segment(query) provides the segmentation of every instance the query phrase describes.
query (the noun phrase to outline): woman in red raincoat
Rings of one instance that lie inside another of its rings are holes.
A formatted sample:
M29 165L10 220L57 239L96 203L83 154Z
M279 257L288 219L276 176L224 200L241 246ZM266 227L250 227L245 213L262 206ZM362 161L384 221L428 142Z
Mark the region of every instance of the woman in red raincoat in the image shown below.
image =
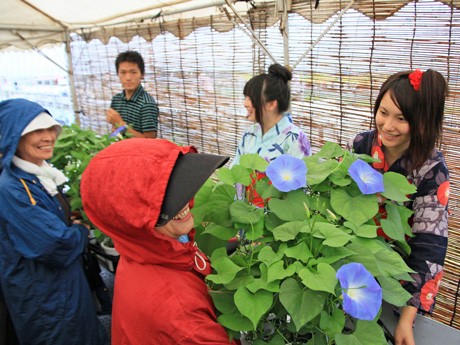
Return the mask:
M116 248L120 254L120 260L116 271L112 326L112 344L159 344L188 344L236 344L229 337L223 327L217 323L214 307L203 278L212 271L208 259L197 247L194 241L193 219L189 207L189 202L201 186L214 170L227 162L227 157L197 153L192 146L180 147L166 140L158 139L153 140L133 138L114 143L94 157L82 177L81 192L85 211L95 226L113 239Z

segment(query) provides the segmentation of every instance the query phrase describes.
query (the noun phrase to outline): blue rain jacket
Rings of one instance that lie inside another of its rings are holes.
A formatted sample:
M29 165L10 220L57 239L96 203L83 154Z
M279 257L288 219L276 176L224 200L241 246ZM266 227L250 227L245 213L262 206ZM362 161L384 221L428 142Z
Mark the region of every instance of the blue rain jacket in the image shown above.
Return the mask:
M61 209L58 200L47 193L36 176L25 172L11 163L23 130L38 114L46 110L35 103L20 99L0 102L0 151L3 155L2 160L3 170L0 176L0 286L21 344L47 344L51 345L70 344L88 345L99 344L98 322L92 296L84 273L81 256L88 242L88 230L82 225L67 226L64 213Z

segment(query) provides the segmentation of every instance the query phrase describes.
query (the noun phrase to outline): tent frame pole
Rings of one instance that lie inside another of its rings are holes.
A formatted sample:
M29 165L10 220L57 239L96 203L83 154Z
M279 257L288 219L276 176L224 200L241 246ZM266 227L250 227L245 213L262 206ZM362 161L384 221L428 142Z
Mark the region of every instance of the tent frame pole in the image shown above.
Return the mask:
M75 123L79 126L81 125L80 117L80 113L81 113L77 96L76 91L75 82L75 78L73 66L73 61L71 52L70 35L67 30L65 33L66 40L65 41L65 48L67 57L68 65L68 77L71 96L71 100L74 114Z

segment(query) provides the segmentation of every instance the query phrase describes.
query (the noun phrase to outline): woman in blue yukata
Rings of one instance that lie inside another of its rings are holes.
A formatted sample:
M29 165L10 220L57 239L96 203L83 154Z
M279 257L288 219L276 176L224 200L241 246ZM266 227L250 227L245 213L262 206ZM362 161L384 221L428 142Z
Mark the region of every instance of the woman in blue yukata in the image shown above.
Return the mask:
M245 154L258 154L269 162L286 153L297 158L301 158L311 155L311 147L309 139L305 133L293 123L291 116L289 112L291 94L288 83L292 78L292 73L286 68L278 64L274 64L269 67L268 72L255 76L246 83L243 92L245 98L244 105L247 110L247 118L255 123L246 129L240 141L231 166L239 164L240 157ZM257 205L262 200L256 201L257 197L251 202ZM238 194L240 197L242 191L238 189Z
M274 64L269 67L268 74L264 73L256 76L249 80L245 85L243 93L245 97L244 105L247 110L247 118L255 123L246 129L239 143L236 154L231 165L239 164L240 156L244 154L257 153L268 161L271 161L283 154L289 154L295 157L300 158L311 155L311 148L309 140L306 134L293 123L290 113L287 112L289 108L291 95L288 83L292 78L292 73L284 67L278 64Z
M431 69L424 72L418 70L402 72L390 76L382 86L375 102L374 113L375 129L358 134L347 146L356 153L370 155L380 160L371 164L379 172L391 171L401 174L417 187L416 193L410 196L405 206L414 213L410 223L413 236L408 239L410 253L405 258L406 263L415 273L411 274L413 281L402 281L403 286L412 296L402 310L395 331L395 345L415 345L412 327L417 312L424 313L432 313L442 276L448 241L448 219L449 174L443 155L435 146L439 141L443 123L445 99L447 92L447 82L441 74ZM389 239L380 227L377 234ZM381 218L385 218L386 210L380 207Z

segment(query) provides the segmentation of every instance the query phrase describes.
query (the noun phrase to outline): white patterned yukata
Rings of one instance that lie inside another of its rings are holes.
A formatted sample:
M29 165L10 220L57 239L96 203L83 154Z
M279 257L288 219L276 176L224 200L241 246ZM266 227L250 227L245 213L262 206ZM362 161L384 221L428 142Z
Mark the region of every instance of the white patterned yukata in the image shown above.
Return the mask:
M269 162L283 154L288 154L297 158L301 158L311 155L311 147L309 139L305 133L293 123L290 113L286 113L279 122L263 135L261 127L259 123L255 123L246 129L239 143L236 154L230 166L238 165L242 154L258 154Z

